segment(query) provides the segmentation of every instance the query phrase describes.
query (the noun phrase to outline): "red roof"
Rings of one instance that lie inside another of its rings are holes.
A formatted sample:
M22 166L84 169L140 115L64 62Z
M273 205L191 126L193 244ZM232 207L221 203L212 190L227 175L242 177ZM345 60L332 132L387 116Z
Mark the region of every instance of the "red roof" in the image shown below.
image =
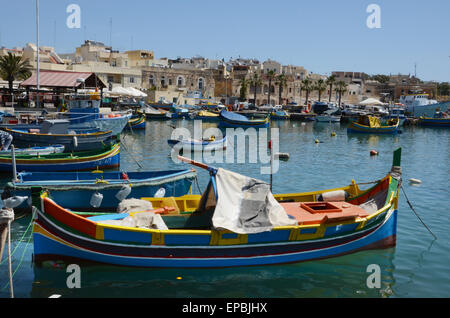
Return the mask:
M100 87L106 87L103 83L98 77L96 81L95 80L96 75L94 73L86 72L76 72L54 71L40 71L39 78L39 83L40 87L54 87L69 88L78 87L83 84L77 81L77 79L84 79L86 83L86 87L94 87L96 83ZM37 86L37 76L35 72L31 77L21 83L20 86ZM93 77L90 82L91 86L87 83L91 76Z

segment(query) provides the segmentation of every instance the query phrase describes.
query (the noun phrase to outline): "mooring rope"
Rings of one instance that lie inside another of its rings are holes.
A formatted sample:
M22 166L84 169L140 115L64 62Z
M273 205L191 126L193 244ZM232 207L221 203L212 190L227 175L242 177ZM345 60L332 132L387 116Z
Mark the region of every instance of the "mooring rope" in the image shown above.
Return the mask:
M434 234L423 221L417 213L413 207L407 196L405 191L403 187L403 184L400 185L400 186L402 190L404 195L405 195L406 200L411 209L424 226L430 233L436 240L437 238Z
M12 250L11 256L15 254L16 251L22 242L25 236L28 232L31 227L31 226L33 223L33 218L31 218L31 220L27 228L22 236L19 240L16 246L13 251ZM3 265L6 261L6 259L1 262L0 261L0 265ZM30 237L32 236L31 234ZM29 237L28 239L30 239Z
M131 157L136 164L142 169L143 169L142 165L140 164L139 163L134 157L133 155L128 149L125 142L125 138L124 137L122 141L121 142L121 143L124 147L124 148L131 156Z

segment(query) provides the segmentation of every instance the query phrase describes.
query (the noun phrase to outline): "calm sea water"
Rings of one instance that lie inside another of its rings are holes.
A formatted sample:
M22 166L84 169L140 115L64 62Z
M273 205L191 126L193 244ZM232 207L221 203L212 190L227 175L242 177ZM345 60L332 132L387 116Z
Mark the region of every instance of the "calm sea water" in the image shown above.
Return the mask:
M15 221L12 226L14 286L15 297L47 297L57 293L65 297L160 297L166 298L217 297L282 297L286 298L315 297L450 297L449 213L450 193L449 187L450 169L450 130L414 127L405 127L402 134L395 136L384 136L348 135L344 124L324 124L281 121L272 123L272 127L279 127L280 151L290 153L290 161L280 163L280 169L273 177L273 189L275 193L298 192L332 188L347 185L354 179L358 182L374 181L382 177L391 169L393 151L399 147L403 148L402 164L405 190L415 209L436 236L436 240L430 235L410 209L402 193L400 198L397 241L397 247L388 249L365 251L336 258L285 265L216 269L138 269L101 265L81 266L81 289L67 289L66 284L66 264L50 262L38 267L32 262L33 246L30 231L30 216ZM146 131L123 134L122 138L124 145L121 155L121 171L179 169L180 165L175 164L170 157L170 149L166 141L173 132L173 127L184 127L193 132L193 121L172 121L168 122L147 122ZM250 176L269 181L269 176L260 174L260 164L227 164L216 165ZM381 269L381 289L371 289L367 287L367 267L371 264L378 264ZM5 252L0 268L0 297L9 297L7 256ZM202 191L208 182L208 173L197 169ZM422 179L422 185L414 186L407 183L410 178ZM371 149L377 150L380 155L373 157L368 155ZM215 127L215 124L204 124L204 128Z

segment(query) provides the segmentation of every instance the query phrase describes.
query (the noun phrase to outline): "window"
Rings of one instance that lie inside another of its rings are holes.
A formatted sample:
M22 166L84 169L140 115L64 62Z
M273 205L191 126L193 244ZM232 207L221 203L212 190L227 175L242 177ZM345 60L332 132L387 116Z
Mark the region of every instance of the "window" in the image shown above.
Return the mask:
M135 81L134 77L130 77L129 80L130 83L135 83Z
M108 76L108 80L107 78L108 83L110 83L114 82L114 77L112 76Z
M204 83L205 85L204 80L203 78L199 78L198 81L198 88L199 90L203 90L204 88Z
M177 81L177 86L181 87L185 85L184 78L182 76L178 76Z
M149 75L149 85L150 83L153 87L154 85L154 76L153 75Z
M169 85L172 85L172 79L169 79L168 81Z

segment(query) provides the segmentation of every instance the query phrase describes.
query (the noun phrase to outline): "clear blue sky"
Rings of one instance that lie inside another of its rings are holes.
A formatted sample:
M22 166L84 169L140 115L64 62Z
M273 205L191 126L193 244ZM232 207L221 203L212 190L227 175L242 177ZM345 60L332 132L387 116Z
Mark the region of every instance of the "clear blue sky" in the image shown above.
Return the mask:
M40 0L41 45L55 46L58 53L71 53L87 38L109 44L110 17L113 21L112 34L112 45L117 50L142 49L154 50L156 58L199 55L210 58L254 57L262 61L270 58L285 64L301 65L314 72L325 74L334 71L361 71L371 74L414 74L414 63L417 63L417 75L424 80L450 81L450 0L444 0L293 0L229 0L225 1L209 0L120 0ZM36 41L35 20L35 0L2 0L0 26L0 45L9 48ZM366 9L371 2L381 7L381 29L369 29L366 25L367 14ZM68 4L78 4L81 8L81 29L69 29L66 25Z

